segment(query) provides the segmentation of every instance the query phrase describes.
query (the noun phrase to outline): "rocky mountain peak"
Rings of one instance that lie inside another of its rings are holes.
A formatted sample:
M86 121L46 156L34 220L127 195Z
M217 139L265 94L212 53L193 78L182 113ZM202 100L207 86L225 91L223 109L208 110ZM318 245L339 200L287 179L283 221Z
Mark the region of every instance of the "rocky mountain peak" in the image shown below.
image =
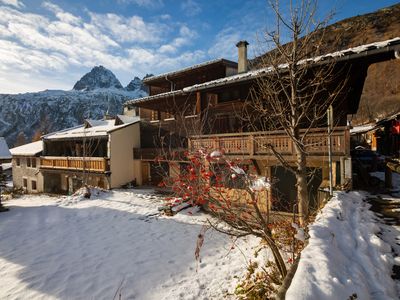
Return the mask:
M74 85L73 89L81 91L84 90L93 90L99 88L114 88L121 89L123 88L120 82L112 72L104 67L100 65L101 66L95 66L91 71L86 74Z

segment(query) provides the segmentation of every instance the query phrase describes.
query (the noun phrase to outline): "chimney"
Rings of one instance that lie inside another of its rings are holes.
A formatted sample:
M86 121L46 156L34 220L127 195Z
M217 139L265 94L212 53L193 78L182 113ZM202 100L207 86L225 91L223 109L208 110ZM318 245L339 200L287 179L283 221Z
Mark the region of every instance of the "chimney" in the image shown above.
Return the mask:
M247 53L247 45L249 45L249 43L248 42L244 40L245 41L239 41L236 45L238 49L238 73L243 73L248 71L247 68L248 68Z

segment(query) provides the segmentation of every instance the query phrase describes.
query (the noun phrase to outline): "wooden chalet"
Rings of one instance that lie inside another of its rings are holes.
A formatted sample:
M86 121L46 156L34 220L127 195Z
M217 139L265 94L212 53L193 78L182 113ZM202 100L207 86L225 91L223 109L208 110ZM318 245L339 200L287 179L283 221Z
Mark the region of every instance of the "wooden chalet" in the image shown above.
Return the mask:
M53 193L71 193L81 187L84 183L106 189L116 188L135 180L132 153L132 148L140 146L139 118L119 115L112 119L94 120L85 120L83 125L48 134L42 137L43 151L40 160L40 171L43 176L44 192Z
M183 149L193 149L204 147L211 149L224 149L226 155L243 159L254 165L258 175L278 178L277 188L281 190L285 199L295 198L294 177L283 169L273 154L263 145L271 144L290 162L296 160L291 139L282 130L264 131L252 131L237 113L251 97L249 90L257 85L257 80L270 75L270 68L247 70L246 42L238 42L239 64L223 59L215 60L173 72L147 78L143 81L149 88L150 96L129 101L124 104L124 113L128 115L139 115L142 121L141 128L141 147L134 149L134 159L141 162L142 173L137 175L139 184L156 183L161 179L157 176L158 160L163 157L164 149L176 148L177 167L173 170L168 170L168 164L162 165L166 172L180 172L179 162L184 163L179 153ZM348 76L343 89L346 93L341 94L333 105L335 120L335 127L331 137L333 153L334 183L338 185L345 182L346 177L351 177L351 170L348 170L350 153L350 133L347 124L347 115L356 114L368 69L371 64L394 59L399 56L400 46L400 37L389 40L370 44L304 60L311 70L334 62L337 78ZM327 185L328 175L328 157L327 126L323 122L319 127L313 128L307 136L308 167L315 169L319 175L313 184L313 194L321 186ZM333 82L332 90L336 87Z

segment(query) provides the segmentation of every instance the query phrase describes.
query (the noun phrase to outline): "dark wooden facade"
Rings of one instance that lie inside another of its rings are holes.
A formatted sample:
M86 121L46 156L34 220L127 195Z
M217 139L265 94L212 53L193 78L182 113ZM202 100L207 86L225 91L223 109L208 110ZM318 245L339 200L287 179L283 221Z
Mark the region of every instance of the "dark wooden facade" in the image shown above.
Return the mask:
M295 162L294 148L290 138L277 126L255 128L254 124L250 125L240 117L243 110L251 99L250 91L257 88L257 82L264 76L270 76L267 72L254 76L254 71L247 74L228 76L236 73L230 69L235 65L218 62L217 65L206 64L199 68L191 68L162 76L150 77L144 81L149 86L150 96L125 103L125 109L138 111L146 129L141 131L142 137L141 149L134 149L135 159L150 161L155 158L159 159L166 152L159 149L196 149L205 147L210 150L223 148L228 156L240 158L252 162L260 175L271 176L273 170L279 163L273 154L262 145L271 144L290 162ZM306 76L313 76L315 70L335 63L332 74L334 78L318 96L323 101L327 94L337 90L338 85L343 86L333 105L335 127L332 135L333 155L335 174L343 173L344 163L343 159L350 156L350 136L346 118L357 111L369 65L395 58L395 51L400 51L400 39L381 47L373 46L357 51L343 51L342 55L328 55L310 63ZM319 124L308 133L306 142L308 155L307 162L309 167L320 168L321 182L326 184L328 158L327 139L328 132L325 117ZM334 180L338 185L341 180L340 175L336 175ZM176 160L181 160L179 154ZM307 122L303 125L307 129Z

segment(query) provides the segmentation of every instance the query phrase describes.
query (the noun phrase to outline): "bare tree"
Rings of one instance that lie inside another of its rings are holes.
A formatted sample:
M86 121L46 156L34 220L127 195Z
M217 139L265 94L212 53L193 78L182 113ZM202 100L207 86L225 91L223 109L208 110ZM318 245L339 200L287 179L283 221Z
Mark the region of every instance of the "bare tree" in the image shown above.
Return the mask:
M272 143L261 145L259 147L265 147L275 155L280 164L296 176L296 184L299 216L301 225L305 225L309 212L309 197L307 177L307 169L308 139L312 128L326 126L325 122L327 109L338 97L343 91L346 80L346 74L337 68L334 61L317 64L313 59L318 53L320 47L324 41L324 27L328 20L316 21L317 0L303 0L296 3L291 0L288 9L283 12L279 6L279 2L268 1L276 17L276 29L265 34L267 45L272 45L274 50L262 55L258 61L258 68L266 67L268 75L258 79L257 84L251 91L250 96L247 102L246 117L253 129L267 132L278 129L283 130L293 143L295 159L294 164L289 162ZM285 43L288 39L290 43Z
M281 252L286 252L292 259L299 251L300 244L293 250L293 240L294 230L291 226L292 219L285 218L271 212L271 184L263 177L252 175L253 171L247 161L238 157L231 159L223 154L224 149L215 149L207 143L192 147L186 144L188 136L204 133L206 130L214 127L212 111L206 107L202 110L201 115L193 115L193 109L189 97L186 102L174 105L174 117L178 125L173 133L177 135L176 139L171 140L170 135L162 136L163 128L167 124L158 123L161 139L155 142L162 150L156 161L160 162L160 175L164 178L161 185L172 189L174 197L167 198L167 205L172 207L187 202L204 207L215 217L208 220L208 225L218 231L236 238L253 235L261 238L272 252L275 264L282 279L286 276L287 270L284 257ZM169 166L169 173L161 167L166 162ZM183 153L176 154L186 147ZM281 235L282 231L289 235ZM178 168L177 172L171 171ZM200 234L203 239L204 233ZM199 248L196 253L198 257Z

